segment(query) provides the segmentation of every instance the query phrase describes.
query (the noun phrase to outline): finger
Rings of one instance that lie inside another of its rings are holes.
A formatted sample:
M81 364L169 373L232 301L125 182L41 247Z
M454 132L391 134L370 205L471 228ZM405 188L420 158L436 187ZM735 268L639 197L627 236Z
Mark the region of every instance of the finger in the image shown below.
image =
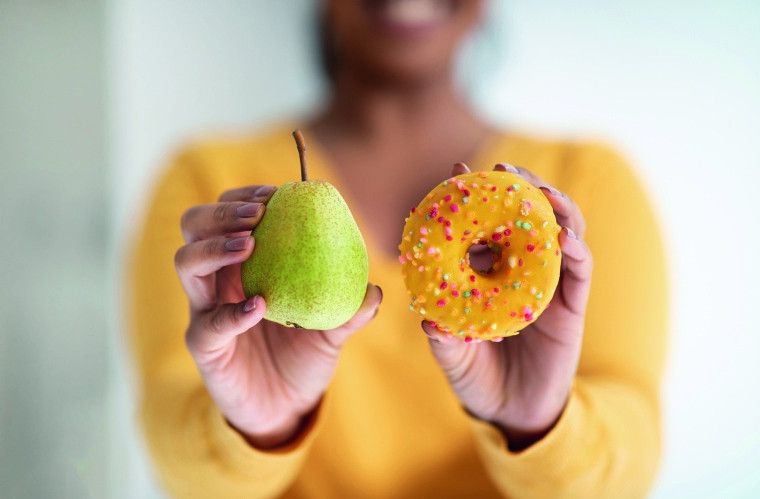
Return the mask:
M560 225L567 226L571 228L579 237L583 237L586 228L585 219L576 203L568 196L549 185L544 185L539 187L551 204Z
M593 267L593 259L589 248L586 243L575 234L571 229L565 227L560 231L559 240L562 251L562 268L559 287L562 299L566 307L574 313L584 316L591 284L591 279Z
M464 163L460 162L456 162L452 168L452 173L450 175L455 176L472 172L471 171L470 168Z
M560 191L540 177L532 172L524 168L515 166L505 163L500 163L494 166L494 170L499 171L503 171L515 174L519 176L541 190L551 204L557 218L557 222L561 225L571 227L581 238L585 233L585 220L580 210L574 201L568 196Z
M257 225L263 216L266 206L262 203L228 202L223 202L193 206L185 211L181 219L181 227L184 240L189 243L196 241L250 230Z
M342 325L334 329L330 330L324 331L325 338L336 347L340 347L352 334L360 329L370 322L375 316L379 310L383 297L382 289L378 286L368 283L363 301L359 308L352 318Z
M241 302L223 305L203 314L193 321L186 334L186 343L189 350L195 359L199 361L208 359L208 356L218 352L233 341L236 336L250 329L262 320L266 312L266 303L261 296L256 296Z
M443 332L437 328L435 323L430 321L422 321L421 325L424 332L432 342L452 345L463 343L461 339L456 338L450 333Z
M217 301L215 281L209 277L224 267L246 260L252 253L255 243L251 235L233 238L217 238L200 241L183 246L175 253L175 267L183 287L188 296L192 310L205 310L214 307Z
M234 201L249 202L255 202L264 203L268 202L271 197L277 189L277 187L273 185L252 185L239 188L227 190L220 195L218 200L221 202L230 202Z

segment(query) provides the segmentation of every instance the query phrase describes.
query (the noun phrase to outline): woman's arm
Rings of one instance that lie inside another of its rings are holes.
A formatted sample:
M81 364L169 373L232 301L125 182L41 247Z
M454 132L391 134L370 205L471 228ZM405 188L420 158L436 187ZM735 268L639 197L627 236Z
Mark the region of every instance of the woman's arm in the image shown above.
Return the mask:
M508 497L643 497L650 487L658 465L661 441L659 406L659 386L663 370L667 327L667 277L664 252L658 221L641 186L623 160L610 150L600 147L579 147L573 149L563 170L571 178L594 178L593 182L567 182L571 197L584 200L580 207L587 221L586 240L594 257L594 270L585 323L582 353L567 405L555 426L541 439L522 451L511 452L502 432L489 423L472 418L472 425L485 465L495 483Z
M294 479L314 437L318 411L310 413L295 440L269 451L256 449L231 427L209 394L185 344L185 334L189 321L188 301L174 268L175 253L184 243L179 224L181 216L187 208L216 200L217 195L198 170L201 155L191 149L181 154L161 180L151 200L128 264L129 325L136 362L141 399L140 414L150 451L161 481L171 496L190 496L247 497L272 496L282 492Z

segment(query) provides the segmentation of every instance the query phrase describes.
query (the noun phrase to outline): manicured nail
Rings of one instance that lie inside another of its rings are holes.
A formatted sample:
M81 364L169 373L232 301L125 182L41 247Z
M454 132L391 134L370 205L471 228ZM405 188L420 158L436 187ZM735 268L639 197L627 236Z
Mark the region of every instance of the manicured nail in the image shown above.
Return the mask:
M256 309L255 301L256 297L255 295L254 297L252 297L246 301L243 307L244 312L250 312Z
M272 191L276 189L277 188L273 185L265 185L258 187L254 192L254 196L265 196L272 192Z
M506 171L511 173L518 174L519 172L517 169L517 168L510 164L506 163L498 163L501 165L505 168Z
M226 250L233 252L241 251L246 249L247 243L251 236L242 236L240 237L232 238L227 240L224 245Z
M578 239L575 233L569 227L565 227L567 231L567 235L572 239L576 240Z
M238 216L242 218L246 218L253 217L257 215L261 209L263 205L260 203L252 203L239 206L236 211Z
M549 186L541 186L540 188L543 192L548 193L556 197L563 197L563 195L561 192L554 188Z

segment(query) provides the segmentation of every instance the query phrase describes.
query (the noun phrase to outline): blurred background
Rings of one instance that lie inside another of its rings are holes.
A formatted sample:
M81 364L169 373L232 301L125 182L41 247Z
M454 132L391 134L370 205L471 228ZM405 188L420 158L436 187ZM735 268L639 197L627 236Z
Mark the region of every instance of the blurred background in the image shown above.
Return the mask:
M124 340L121 294L124 249L157 172L177 147L203 132L254 130L277 119L305 116L318 105L323 89L314 49L316 1L200 0L0 0L0 425L0 497L163 497L153 477L135 418L132 372ZM760 497L760 361L760 320L754 307L760 298L757 219L760 166L760 4L755 0L586 1L552 0L493 0L487 23L462 54L460 81L475 105L493 122L546 135L603 139L621 149L636 166L660 214L668 245L672 287L672 322L669 363L664 393L665 452L652 497Z

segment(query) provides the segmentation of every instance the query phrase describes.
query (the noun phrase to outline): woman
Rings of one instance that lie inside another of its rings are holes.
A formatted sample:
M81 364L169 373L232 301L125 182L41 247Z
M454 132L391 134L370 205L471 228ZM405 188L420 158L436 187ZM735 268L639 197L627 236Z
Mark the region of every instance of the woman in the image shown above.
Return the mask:
M656 469L659 452L658 391L664 357L666 301L662 247L654 216L638 183L618 156L602 146L541 140L490 129L461 101L452 82L452 66L458 45L483 16L483 1L445 0L330 1L324 7L325 44L332 91L325 111L309 123L289 123L255 136L204 141L187 148L166 172L154 196L132 262L133 337L143 386L142 415L149 443L161 480L171 494L181 496L402 497L576 496L585 497L637 497L646 494ZM505 161L529 168L496 167L517 172L545 192L562 227L563 266L560 284L548 310L521 334L499 343L466 344L422 323L409 311L396 257L404 217L434 184L466 168L449 166L462 159L479 171ZM362 306L349 322L332 331L297 331L263 320L267 305L261 297L244 299L238 269L256 248L250 231L262 217L276 185L297 179L296 154L289 131L297 125L304 129L309 148L310 176L331 181L346 198L364 235L370 256L370 280ZM172 255L180 283L173 276ZM592 253L595 269L591 287Z

